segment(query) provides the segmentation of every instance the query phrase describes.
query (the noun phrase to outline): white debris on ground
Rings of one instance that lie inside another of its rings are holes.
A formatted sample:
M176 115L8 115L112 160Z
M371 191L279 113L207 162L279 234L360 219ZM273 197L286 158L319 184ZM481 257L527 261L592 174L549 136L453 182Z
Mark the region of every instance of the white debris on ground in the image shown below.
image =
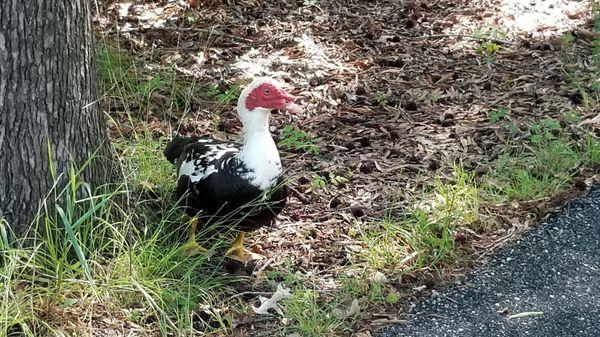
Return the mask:
M284 316L280 306L278 305L278 301L292 296L290 289L284 288L282 284L279 284L274 294L268 299L259 295L259 300L261 301L261 305L258 307L253 307L253 311L258 314L268 314L268 309L274 309L279 315Z

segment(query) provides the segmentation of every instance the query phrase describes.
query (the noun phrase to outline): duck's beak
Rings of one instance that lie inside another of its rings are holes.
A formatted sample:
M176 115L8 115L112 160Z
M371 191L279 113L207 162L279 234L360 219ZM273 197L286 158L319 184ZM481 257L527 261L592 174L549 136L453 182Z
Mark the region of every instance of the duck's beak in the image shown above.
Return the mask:
M298 114L302 113L302 109L299 105L295 103L296 98L293 96L286 93L283 98L284 98L284 105L283 109L284 109L289 112L294 114Z

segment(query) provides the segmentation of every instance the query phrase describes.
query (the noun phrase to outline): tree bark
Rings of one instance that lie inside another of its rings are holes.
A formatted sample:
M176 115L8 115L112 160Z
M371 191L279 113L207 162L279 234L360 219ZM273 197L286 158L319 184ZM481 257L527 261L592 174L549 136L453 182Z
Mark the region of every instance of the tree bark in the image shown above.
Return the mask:
M95 157L83 172L80 178L95 188L110 180L115 171L110 145L98 105L92 28L90 17L90 0L0 0L0 220L4 219L17 238L24 236L39 208L41 201L47 197L55 183L51 177L51 167L55 174L59 191L68 179L70 165L81 168L90 158Z

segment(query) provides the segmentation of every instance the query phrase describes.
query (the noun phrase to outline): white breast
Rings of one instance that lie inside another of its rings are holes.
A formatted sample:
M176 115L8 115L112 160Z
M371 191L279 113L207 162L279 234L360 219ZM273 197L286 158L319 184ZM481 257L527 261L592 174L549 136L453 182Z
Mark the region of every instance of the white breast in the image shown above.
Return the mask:
M254 133L245 138L244 146L238 156L239 158L249 170L243 177L253 185L264 191L274 185L282 173L281 161L276 146L269 132L265 133Z

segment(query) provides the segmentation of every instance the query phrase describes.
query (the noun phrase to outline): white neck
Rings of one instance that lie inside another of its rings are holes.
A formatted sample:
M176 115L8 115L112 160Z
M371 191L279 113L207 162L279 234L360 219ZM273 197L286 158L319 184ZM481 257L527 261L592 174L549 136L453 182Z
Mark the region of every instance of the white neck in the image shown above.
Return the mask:
M277 179L281 174L281 163L278 151L269 130L269 124L270 110L259 108L252 111L248 111L245 106L245 96L241 96L238 105L238 112L243 123L244 139L242 148L238 156L239 160L251 171L246 178L250 180L252 184L263 190L268 188L276 183Z

